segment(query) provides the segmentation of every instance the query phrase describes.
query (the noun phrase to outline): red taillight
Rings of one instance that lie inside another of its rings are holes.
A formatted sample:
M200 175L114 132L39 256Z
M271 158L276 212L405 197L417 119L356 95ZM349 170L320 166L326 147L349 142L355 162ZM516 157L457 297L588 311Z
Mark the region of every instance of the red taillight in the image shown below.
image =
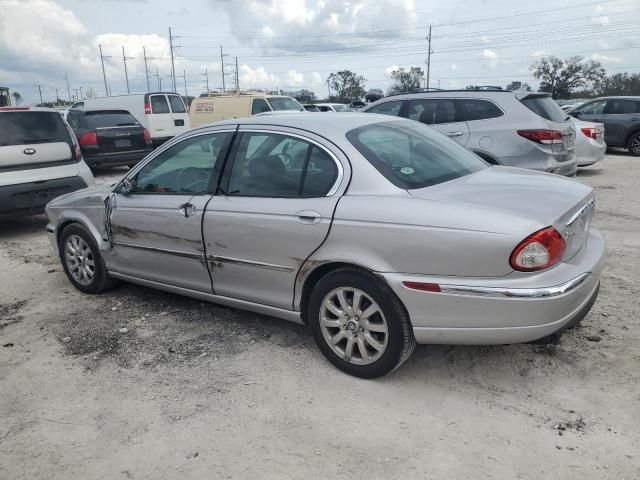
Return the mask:
M589 127L585 127L581 128L581 130L584 135L592 139L597 140L597 138L599 131L598 129Z
M144 107L144 113L147 114L151 114L151 107L149 102L145 102Z
M21 111L28 110L31 108L29 107L16 107L6 106L4 107L0 107L0 110L5 111Z
M561 258L565 249L565 243L559 232L552 227L548 227L534 233L521 242L513 251L510 257L510 264L515 270L528 272L542 270L547 268L557 263Z
M151 140L151 136L149 130L145 128L143 133L145 142L149 142Z
M560 131L541 129L537 129L533 130L518 130L517 133L521 136L537 143L545 144L562 143L562 134Z
M97 145L97 137L96 132L86 132L81 135L79 139L79 144L83 146L96 145Z
M440 286L438 284L432 283L417 282L409 281L403 281L402 284L406 287L410 289L428 292L438 293L441 292Z

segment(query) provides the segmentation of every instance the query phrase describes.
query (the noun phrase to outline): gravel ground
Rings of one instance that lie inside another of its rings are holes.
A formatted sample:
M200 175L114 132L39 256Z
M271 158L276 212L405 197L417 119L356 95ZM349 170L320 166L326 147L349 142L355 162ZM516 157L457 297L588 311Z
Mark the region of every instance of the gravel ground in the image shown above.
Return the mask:
M395 373L377 381L357 380L341 373L325 361L302 326L126 284L100 297L84 295L72 288L47 242L44 217L0 223L0 479L142 479L175 478L291 479L310 478L381 479L499 478L640 479L640 297L640 159L613 152L602 163L580 171L578 180L596 187L598 205L594 223L607 237L609 257L598 302L580 326L564 335L558 346L517 345L489 347L419 346L410 360ZM102 182L117 178L127 170L114 170L97 175Z

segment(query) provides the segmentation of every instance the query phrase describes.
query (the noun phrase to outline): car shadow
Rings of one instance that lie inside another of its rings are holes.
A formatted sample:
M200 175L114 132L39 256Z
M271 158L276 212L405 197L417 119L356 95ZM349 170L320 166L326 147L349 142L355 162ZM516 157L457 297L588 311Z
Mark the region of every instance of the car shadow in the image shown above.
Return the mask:
M0 239L4 239L32 233L45 233L45 228L47 224L47 216L41 213L40 215L30 216L11 219L0 220Z
M602 168L582 167L578 169L577 173L577 177L592 177L600 175L604 173Z

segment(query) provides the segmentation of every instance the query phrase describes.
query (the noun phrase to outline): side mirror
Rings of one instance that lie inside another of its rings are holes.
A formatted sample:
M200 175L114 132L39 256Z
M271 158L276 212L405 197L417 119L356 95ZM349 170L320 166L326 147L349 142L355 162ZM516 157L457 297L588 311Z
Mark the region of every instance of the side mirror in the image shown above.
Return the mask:
M135 179L131 178L125 178L121 183L119 187L118 192L124 195L127 195L133 192L136 188L136 183Z

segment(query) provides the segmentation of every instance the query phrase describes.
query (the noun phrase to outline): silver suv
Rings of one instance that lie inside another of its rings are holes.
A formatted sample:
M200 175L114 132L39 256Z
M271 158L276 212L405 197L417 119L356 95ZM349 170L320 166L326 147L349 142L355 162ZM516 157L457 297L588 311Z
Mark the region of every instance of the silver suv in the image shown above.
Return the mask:
M570 119L548 94L523 91L473 90L448 91L444 90L393 95L382 99L365 108L365 112L400 116L422 122L434 128L477 154L491 164L526 168L569 176L576 175L577 165L574 155L575 132Z

